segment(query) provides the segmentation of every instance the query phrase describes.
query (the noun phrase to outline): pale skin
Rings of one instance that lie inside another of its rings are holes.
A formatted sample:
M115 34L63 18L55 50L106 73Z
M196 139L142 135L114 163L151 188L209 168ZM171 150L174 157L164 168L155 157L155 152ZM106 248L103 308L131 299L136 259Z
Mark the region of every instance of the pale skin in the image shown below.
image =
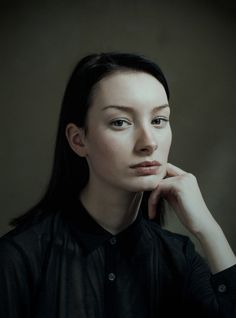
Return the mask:
M79 128L73 123L67 124L66 135L71 148L80 156L85 157L88 163L90 173L89 182L79 195L81 201L93 218L103 227L111 233L116 234L128 227L136 218L142 198L143 191L152 191L149 201L149 216L151 220L156 212L156 206L160 197L164 197L172 206L180 221L199 241L208 260L212 273L216 273L236 264L236 258L222 230L209 211L203 198L196 179L192 174L188 173L172 164L168 163L168 156L172 137L169 121L170 109L164 88L160 82L150 75L142 72L126 71L120 71L112 74L101 80L95 88L87 119L87 133L84 128ZM146 160L157 160L162 164L155 173L146 175L137 175L130 166Z

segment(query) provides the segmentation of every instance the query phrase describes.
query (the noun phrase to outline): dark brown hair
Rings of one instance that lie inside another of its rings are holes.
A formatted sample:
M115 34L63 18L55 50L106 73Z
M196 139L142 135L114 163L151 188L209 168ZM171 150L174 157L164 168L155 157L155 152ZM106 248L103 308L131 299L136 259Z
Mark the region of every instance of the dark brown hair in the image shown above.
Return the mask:
M85 127L87 113L90 106L91 97L94 86L103 78L107 76L113 72L125 69L145 72L150 74L156 78L163 86L169 100L169 90L167 82L163 73L158 65L144 56L137 54L114 52L108 53L92 54L85 57L77 64L70 78L66 88L62 104L59 121L52 172L46 192L40 201L28 211L20 216L11 220L10 225L16 226L26 222L36 215L41 216L51 213L57 213L62 205L65 205L78 197L78 194L88 181L89 175L88 165L85 158L80 157L73 152L69 145L65 134L65 130L68 123L74 123L79 127ZM147 217L147 203L150 192L145 192L143 198L141 206L143 212ZM160 201L158 208L157 218L156 220L159 224L163 224L163 209L162 207L163 201Z

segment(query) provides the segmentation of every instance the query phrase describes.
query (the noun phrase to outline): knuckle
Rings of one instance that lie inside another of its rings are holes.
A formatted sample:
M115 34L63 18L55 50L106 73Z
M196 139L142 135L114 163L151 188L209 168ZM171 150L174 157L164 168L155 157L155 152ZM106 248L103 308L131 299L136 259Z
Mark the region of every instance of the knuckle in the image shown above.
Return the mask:
M193 180L196 180L195 174L194 176L192 173L187 173L188 177Z

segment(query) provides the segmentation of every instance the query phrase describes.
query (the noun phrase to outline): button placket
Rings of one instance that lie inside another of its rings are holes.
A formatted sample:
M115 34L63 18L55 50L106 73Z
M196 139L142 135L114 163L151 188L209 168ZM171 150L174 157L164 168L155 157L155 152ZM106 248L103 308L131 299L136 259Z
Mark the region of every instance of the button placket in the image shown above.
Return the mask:
M108 282L112 284L116 279L115 259L116 252L116 248L117 240L116 236L112 236L109 240L108 242L107 249L107 272L106 274Z

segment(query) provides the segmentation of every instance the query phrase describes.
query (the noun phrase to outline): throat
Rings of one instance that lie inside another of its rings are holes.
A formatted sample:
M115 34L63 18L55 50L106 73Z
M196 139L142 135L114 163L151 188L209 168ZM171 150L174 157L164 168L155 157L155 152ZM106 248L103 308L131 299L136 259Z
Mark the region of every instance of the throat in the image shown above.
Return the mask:
M122 231L134 222L137 217L142 198L143 192L130 193L122 199L118 196L117 199L110 197L106 195L106 198L97 195L93 192L93 196L88 190L84 189L80 194L79 198L82 203L92 218L101 226L106 230L112 234L115 235Z

